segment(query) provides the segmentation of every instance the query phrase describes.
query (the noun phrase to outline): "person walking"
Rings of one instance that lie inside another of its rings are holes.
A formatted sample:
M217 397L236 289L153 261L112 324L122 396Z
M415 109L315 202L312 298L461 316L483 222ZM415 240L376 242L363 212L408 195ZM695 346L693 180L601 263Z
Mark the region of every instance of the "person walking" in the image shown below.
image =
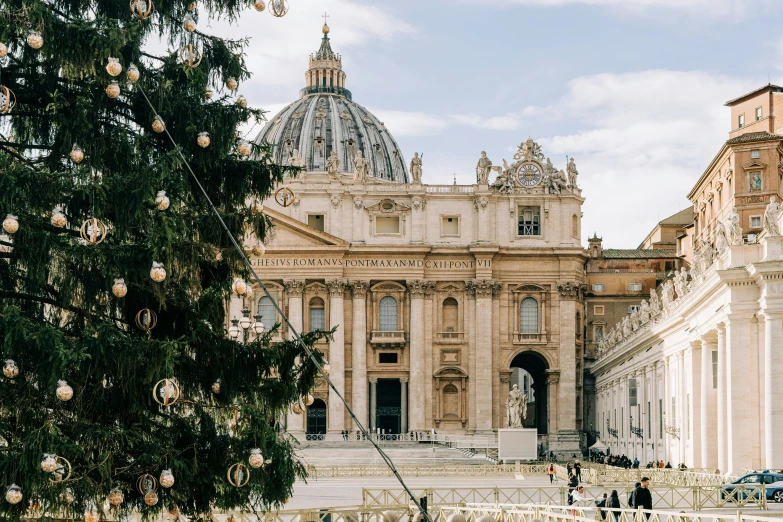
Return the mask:
M596 499L588 497L585 492L584 486L578 485L573 493L572 498L572 505L575 506L584 508L584 516L590 519L590 511L592 511L590 503L596 500ZM576 515L576 509L572 509L572 515Z
M550 464L547 471L548 474L550 479L550 484L553 484L556 471L554 465Z
M569 481L568 488L569 486L568 495L568 505L571 505L573 502L573 493L575 489L576 489L578 485L578 481L572 472L569 476Z
M570 461L568 461L566 467L567 472L569 476L570 477L573 472L573 467Z
M647 519L650 518L652 507L652 497L649 488L649 483L650 479L647 477L642 477L640 485L636 488L636 492L634 496L634 502L633 506L636 510L640 508L649 511L645 513Z
M641 484L640 482L636 482L632 491L629 493L628 498L628 507L630 508L634 508L634 499L637 491Z
M600 499L596 499L595 504L599 509L598 514L601 521L605 520L606 516L606 512L602 508L606 507L608 499L605 491Z
M582 482L581 471L581 465L578 460L577 462L576 460L574 467L574 472L579 482Z
M621 512L619 510L621 507L619 499L617 490L612 490L606 505L606 508L618 510L616 511L610 511L614 516L616 522L618 522L620 517Z

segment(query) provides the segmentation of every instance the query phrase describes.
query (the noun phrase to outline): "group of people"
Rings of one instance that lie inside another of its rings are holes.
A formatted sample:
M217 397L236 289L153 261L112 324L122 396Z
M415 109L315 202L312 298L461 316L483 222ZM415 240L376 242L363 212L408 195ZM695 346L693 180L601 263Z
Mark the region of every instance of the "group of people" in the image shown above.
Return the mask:
M603 521L607 520L609 512L614 515L614 522L618 521L620 517L621 504L617 490L613 490L608 494L604 492L600 498L591 498L586 495L584 486L577 483L572 491L571 487L571 483L569 483L569 505L576 506L589 507L592 502L598 509L599 520ZM634 509L652 510L652 496L649 486L650 479L647 477L643 477L640 482L637 482L634 489L629 493L627 507ZM649 519L650 513L646 513L646 517Z

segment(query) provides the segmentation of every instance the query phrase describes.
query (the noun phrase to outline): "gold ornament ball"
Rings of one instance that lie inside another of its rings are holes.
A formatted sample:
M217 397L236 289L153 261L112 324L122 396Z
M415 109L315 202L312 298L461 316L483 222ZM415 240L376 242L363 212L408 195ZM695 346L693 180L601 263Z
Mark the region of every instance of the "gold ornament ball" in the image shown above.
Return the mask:
M206 132L200 132L197 138L197 143L200 147L205 148L206 148L210 145L211 141L209 134Z
M118 76L122 71L122 66L117 58L109 57L106 69L109 74L114 77Z
M196 27L196 23L190 14L188 14L184 17L183 22L183 29L188 32L192 32L195 31Z
M162 379L157 383L153 389L153 397L155 401L164 406L169 406L175 403L180 398L180 390L178 384L172 379Z
M105 92L108 97L113 99L118 97L120 94L120 87L116 81L112 81L106 88Z
M243 108L247 108L248 104L247 100L244 96L240 95L236 100L236 104L242 107Z
M124 297L127 293L127 286L125 283L123 278L114 279L114 283L112 287L112 292L115 297L120 298Z
M252 152L252 148L249 143L243 140L237 146L237 152L242 156L246 157L250 156Z
M304 402L306 406L311 406L314 402L314 396L311 394L307 394L304 398Z
M152 13L154 9L154 5L152 0L131 0L130 4L130 8L134 16L138 18L143 20L148 18Z
M17 216L10 214L8 214L3 222L3 228L8 234L12 234L18 231L19 227L19 222Z
M22 501L23 495L21 490L16 484L12 484L7 491L5 497L8 503L15 505Z
M100 522L100 517L97 511L94 507L89 507L84 514L84 522Z
M9 88L3 85L0 85L0 114L7 113L11 112L16 106L16 98L14 92ZM14 135L9 136L9 141L14 142Z
M42 35L37 31L33 31L27 36L27 41L28 45L34 49L40 49L43 45L44 41Z
M69 505L74 501L74 496L72 490L68 488L63 492L59 495L59 498L60 502Z
M6 378L13 379L18 375L19 371L18 367L14 360L9 359L5 361L3 369L3 373Z
M211 99L213 95L213 91L210 88L206 88L204 94L205 99Z
M150 276L152 280L159 283L166 279L166 271L162 264L157 262L153 262L152 267L150 271Z
M288 11L289 7L287 0L271 0L269 5L271 13L276 17L282 17L286 15Z
M144 500L145 504L149 506L153 506L157 504L158 502L158 498L157 494L153 491L148 491L144 496Z
M54 207L50 223L51 222L52 226L59 228L63 228L67 223L67 219L62 211L62 207Z
M50 473L54 472L57 468L57 462L54 455L50 454L44 454L44 457L40 464L42 470L46 473Z
M261 454L261 450L257 448L252 449L248 461L251 467L256 468L260 468L264 463L263 455Z
M229 90L236 90L238 86L238 84L235 78L231 77L229 77L226 82L226 85Z
M162 190L157 193L155 201L157 209L161 211L164 211L168 209L170 205L170 199L166 195L165 191Z
M259 12L261 12L265 10L266 6L265 2L262 0L258 0L254 2L254 8Z
M8 54L8 50L6 45L4 43L0 42L0 58L4 58Z
M171 470L172 469L167 469L162 471L160 477L159 482L162 487L166 488L170 488L175 484L175 479Z
M84 153L78 144L74 144L70 153L69 156L73 162L79 164L84 160Z
M300 402L297 402L292 405L291 409L294 414L299 415L303 413L303 408Z
M238 295L242 296L246 294L248 290L247 282L240 278L236 278L232 286L233 291Z
M59 400L65 402L70 400L73 396L74 392L72 387L64 380L60 380L58 383L58 387L56 390L56 395Z
M258 243L252 247L251 251L254 256L259 257L263 256L265 252L265 248L263 244L262 243Z
M131 63L128 68L127 75L128 80L134 83L139 80L140 76L140 72L136 65L132 63Z
M119 507L123 503L124 499L124 495L122 491L118 488L113 488L109 494L107 499L109 503L112 507Z
M217 394L215 395L220 394L221 390L221 383L219 378L217 381L212 384L211 389L212 393Z
M160 133L164 132L165 128L165 124L163 120L160 116L156 116L153 121L152 124L152 128L156 133Z

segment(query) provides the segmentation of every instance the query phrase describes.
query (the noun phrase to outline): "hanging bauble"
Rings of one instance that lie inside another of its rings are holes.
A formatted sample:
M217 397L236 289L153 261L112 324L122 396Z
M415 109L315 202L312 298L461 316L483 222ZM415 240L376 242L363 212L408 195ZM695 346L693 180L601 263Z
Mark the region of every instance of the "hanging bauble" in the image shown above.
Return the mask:
M277 17L283 17L288 12L289 6L287 0L270 0L269 7L272 14Z
M231 77L229 77L226 81L226 85L229 90L236 90L238 86L238 84L235 78Z
M311 406L314 402L314 396L311 394L307 394L303 399L305 405L307 406Z
M137 480L137 489L140 494L144 495L149 492L153 492L157 490L157 479L153 476L149 474L145 474L140 476Z
M56 206L53 210L52 216L50 221L53 227L62 228L67 224L67 219L63 212L61 206Z
M254 256L259 257L263 256L265 252L265 247L262 243L258 242L257 244L252 247L251 251Z
M83 161L84 157L84 153L78 144L74 144L71 151L69 155L71 160L75 163L79 164Z
M181 48L179 53L182 63L190 68L195 68L200 64L203 57L201 52L198 47L192 44L187 44Z
M7 46L4 43L0 42L0 59L4 58L7 56L8 52Z
M247 294L248 290L248 285L244 280L240 278L236 278L232 285L232 290L238 295L242 296Z
M154 5L152 0L130 0L130 8L134 16L140 19L147 19L152 13L154 9Z
M56 395L59 400L64 402L68 401L72 398L74 393L73 389L67 382L63 380L58 380L58 386L56 390Z
M7 87L0 85L0 113L6 113L11 112L16 105L16 98L14 93Z
M56 466L55 470L53 472L53 478L48 479L50 483L58 483L64 480L68 480L71 476L72 471L72 467L69 461L63 457L55 456Z
M292 412L297 415L299 415L303 413L303 409L301 403L297 402L291 406L291 408Z
M42 470L46 473L50 473L54 472L57 468L57 462L55 456L51 454L45 453L42 460L40 464Z
M159 480L160 485L165 488L170 488L175 484L175 479L171 470L171 469L162 470Z
M260 448L256 448L251 450L250 457L249 455L248 461L251 467L255 468L259 468L263 465L264 461Z
M3 222L3 228L8 234L12 234L18 231L19 227L19 222L17 216L11 214L7 214L7 215Z
M188 32L192 32L195 31L196 27L196 23L195 21L190 14L186 14L183 20L183 29Z
M250 476L250 470L242 463L235 463L228 469L227 476L228 481L232 486L239 487L243 487L248 483Z
M138 328L147 333L151 331L156 326L157 322L157 317L155 313L151 310L147 308L144 308L137 313L135 317L135 322Z
M72 504L74 500L74 496L72 490L68 488L60 494L59 497L60 502L65 504L68 505Z
M105 239L107 232L106 226L99 220L95 218L90 218L83 223L80 229L81 238L89 244L96 244L100 243Z
M322 371L324 375L329 375L330 369L329 363L325 361L322 365Z
M122 491L118 488L112 489L107 498L110 505L115 508L119 507L123 503L124 499L124 495Z
M216 394L220 394L221 390L221 381L222 380L218 379L212 384L211 389L212 393L218 395Z
M247 99L242 95L241 95L237 98L235 103L243 108L247 108L248 104Z
M117 58L109 57L106 69L109 74L114 77L118 76L122 71L122 66Z
M165 280L166 276L166 271L162 263L157 262L153 262L152 267L150 271L150 276L152 280L159 283Z
M140 76L140 72L138 68L135 64L131 63L128 68L127 75L128 80L134 83L139 80Z
M247 141L243 140L238 143L237 148L237 152L242 156L246 157L250 156L252 152L252 147Z
M84 522L100 522L100 516L97 510L93 505L89 505L85 511L84 516Z
M15 505L19 503L23 499L23 495L21 490L16 484L12 484L7 491L5 497L8 503Z
M158 500L158 496L154 491L150 491L144 495L144 500L145 504L149 506L153 506L157 504L159 499Z
M257 11L262 12L266 7L266 3L262 0L256 0L254 3L254 7Z
M105 92L108 97L113 99L118 97L120 94L120 87L116 81L113 81L106 87Z
M153 397L155 401L164 406L169 406L175 403L180 397L180 388L174 379L162 379L157 383L153 389Z
M114 280L114 284L112 286L112 292L115 297L120 298L124 297L127 293L128 288L123 278L119 278Z
M37 31L33 31L28 34L27 41L28 45L34 49L39 49L43 46L44 42L42 35Z
M157 114L153 120L152 125L152 127L153 131L157 133L161 133L165 131L165 124L162 118L158 115Z
M206 132L201 132L200 134L199 132L197 139L197 143L200 147L205 148L209 146L211 142L210 135Z
M204 94L205 99L211 99L213 95L213 91L210 88L206 88Z
M164 211L168 209L170 205L170 199L166 195L165 191L162 190L157 192L155 201L157 209L161 211Z
M6 378L12 379L16 377L19 373L19 369L14 360L9 359L4 361L3 373Z

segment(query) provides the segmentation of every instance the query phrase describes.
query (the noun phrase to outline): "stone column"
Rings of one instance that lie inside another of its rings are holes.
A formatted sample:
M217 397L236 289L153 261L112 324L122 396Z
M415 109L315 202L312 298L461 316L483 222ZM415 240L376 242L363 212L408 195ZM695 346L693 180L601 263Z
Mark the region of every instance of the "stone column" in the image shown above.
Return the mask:
M783 468L783 445L779 439L780 434L783 433L783 403L776 394L779 389L779 379L783 372L783 312L777 312L765 311L764 365L765 369L764 391L765 399L764 409L765 449L765 468Z
M421 280L408 280L407 284L411 299L410 316L410 351L409 358L410 362L409 375L410 379L409 386L409 428L415 431L427 429L424 422L425 398L425 381L424 376L425 370L424 323L424 298L426 289L432 286L432 283Z
M706 337L701 337L701 348L700 409L700 432L695 432L700 436L701 450L701 459L700 466L706 468L714 468L718 467L717 450L717 418L715 412L717 408L717 394L713 387L713 375L712 358L713 346Z
M575 315L586 286L577 282L567 281L558 284L559 300L559 307L560 341L558 354L560 365L560 380L558 388L558 407L557 411L559 448L564 452L579 453L579 434L576 429L576 342ZM620 422L627 423L627 419L620 419Z
M425 414L424 417L425 427L429 429L434 428L433 413L433 355L438 356L440 354L433 354L433 332L434 328L433 311L433 296L435 288L435 282L425 287L424 309L425 307L424 327L425 364L424 381Z
M718 467L721 473L728 473L727 426L727 412L726 389L726 338L725 325L719 324L717 329L718 345L718 388L717 392L718 412L718 431L717 435L718 453Z
M560 372L556 370L547 370L548 400L548 434L551 436L556 434L558 430L558 387L560 376Z
M673 460L671 456L671 435L668 434L665 427L674 425L675 414L672 410L671 405L671 399L673 387L673 383L671 381L671 375L670 371L671 367L669 356L664 356L664 406L663 410L665 415L664 422L664 458L667 462Z
M687 400L686 383L684 365L685 359L685 355L682 350L677 353L678 376L679 414L679 420L677 424L681 427L679 443L679 463L685 462L688 430L686 412L688 407Z
M344 294L346 287L346 283L344 279L326 280L326 285L329 292L329 328L337 327L329 347L330 379L341 396L345 395L345 383L344 308ZM344 407L336 392L330 388L329 393L328 416L328 432L337 432L345 429L344 419L345 415Z
M351 281L353 303L352 304L352 383L351 406L359 422L366 428L368 427L368 415L367 408L368 398L366 345L367 341L366 314L366 295L369 285L369 281L359 280Z
M467 302L466 313L464 321L468 347L468 434L473 434L476 430L476 325L476 286L473 280L465 281Z
M297 332L301 333L303 329L303 292L305 284L305 280L284 280L285 292L288 298L288 318L291 325ZM286 423L288 432L296 434L302 434L305 430L305 414L296 415L289 410ZM293 332L289 328L288 336L290 340L294 338ZM271 328L272 325L264 325Z
M702 387L701 382L704 377L701 366L702 360L701 353L705 348L700 341L694 341L689 348L686 349L686 362L690 362L691 386L691 413L690 411L692 429L691 436L691 445L692 461L688 464L692 467L704 467L701 452L701 447L704 446L704 439L702 435L701 410L701 399Z
M490 432L493 428L492 417L493 404L492 383L493 385L492 358L492 295L496 282L489 280L475 280L476 290L476 363L475 367L476 405L476 431Z
M400 378L401 396L401 433L404 434L408 432L408 399L407 394L408 382L408 378L402 377L404 378Z
M748 374L749 346L751 337L750 324L753 314L731 314L726 326L726 368L727 426L728 470L729 474L740 474L742 469L750 464L753 468L752 451L753 438L752 424L758 417L754 418L749 402L753 401L750 384L752 377Z
M376 408L377 400L377 378L372 377L369 378L370 394L370 433L373 434L376 432L377 424L376 416L377 406Z

